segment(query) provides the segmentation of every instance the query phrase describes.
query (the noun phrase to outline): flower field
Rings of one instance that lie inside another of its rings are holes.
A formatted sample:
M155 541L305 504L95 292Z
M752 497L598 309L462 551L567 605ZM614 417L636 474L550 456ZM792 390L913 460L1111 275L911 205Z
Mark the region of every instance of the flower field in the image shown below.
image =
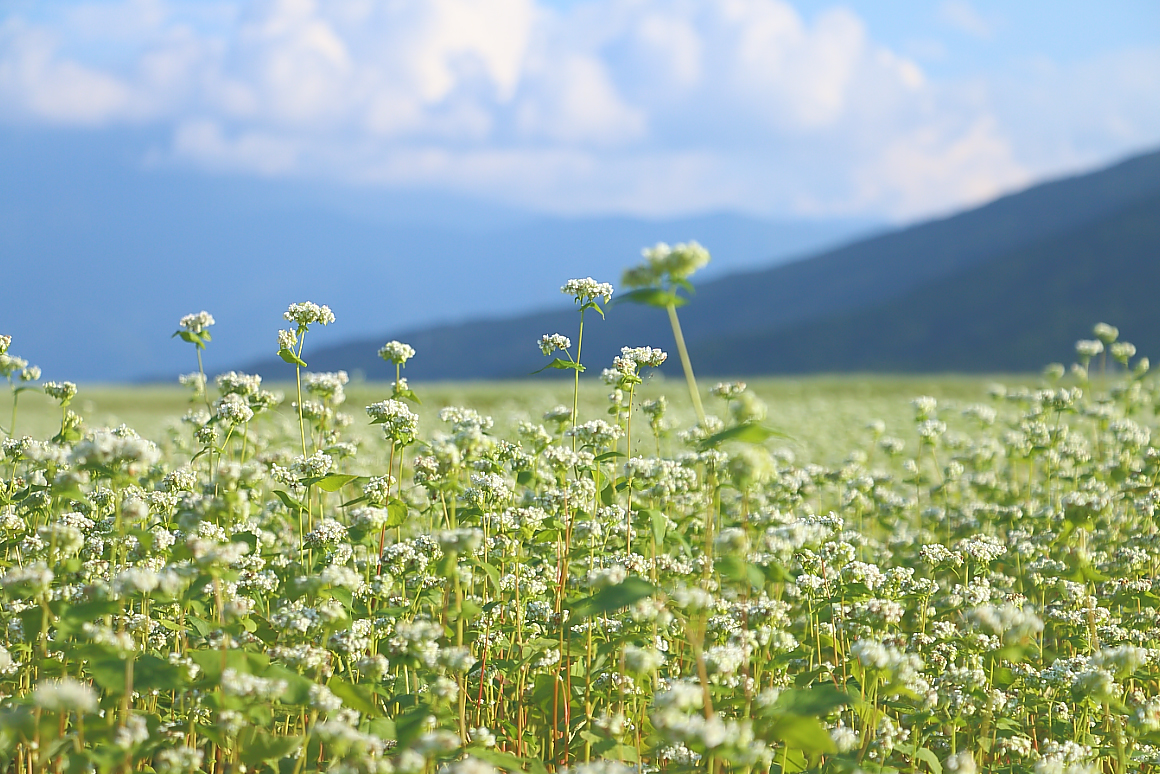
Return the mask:
M404 368L424 353L390 341L379 354L397 367L394 383L355 386L344 372L311 373L309 344L342 322L325 305L291 304L276 338L289 386L275 392L258 375L204 373L214 319L204 312L182 318L176 337L198 369L184 377L183 415L145 435L85 419L85 391L66 381L46 381L0 336L0 369L11 387L0 477L0 765L14 773L55 772L446 774L688 772L1119 772L1160 770L1160 589L1157 585L1160 454L1150 443L1158 389L1144 360L1106 324L1077 345L1075 366L1054 365L1019 386L959 389L955 395L798 400L791 412L741 382L722 382L701 393L683 347L676 310L693 271L707 259L695 244L655 248L625 278L627 299L668 310L686 379L649 378L669 355L653 346L628 347L610 364L583 358L583 326L615 311L613 286L582 278L563 286L577 308L577 329L527 342L569 379L549 381L534 412L518 386L479 389L494 410L449 402L458 388L410 386Z

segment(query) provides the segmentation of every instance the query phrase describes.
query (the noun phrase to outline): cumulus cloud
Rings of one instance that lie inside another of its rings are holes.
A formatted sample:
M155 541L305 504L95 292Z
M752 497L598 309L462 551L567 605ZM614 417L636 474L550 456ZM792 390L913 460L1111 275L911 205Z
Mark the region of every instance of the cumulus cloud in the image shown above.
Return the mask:
M171 141L150 154L154 160L271 175L320 176L387 185L436 187L556 212L628 212L659 215L726 207L768 214L858 212L907 216L978 201L1024 182L1051 164L1029 156L1006 116L1019 114L1018 100L986 83L939 83L913 61L880 42L855 12L838 6L807 19L785 0L587 0L559 10L536 0L216 0L114 0L4 18L0 23L0 120L92 126L147 123L169 127ZM1097 135L1153 138L1160 129L1157 112L1115 104ZM980 36L986 22L964 1L943 4L943 19ZM1025 80L1058 94L1076 90L1061 76L1036 71ZM1156 81L1137 74L1133 94L1157 96ZM1102 73L1139 62L1104 63Z

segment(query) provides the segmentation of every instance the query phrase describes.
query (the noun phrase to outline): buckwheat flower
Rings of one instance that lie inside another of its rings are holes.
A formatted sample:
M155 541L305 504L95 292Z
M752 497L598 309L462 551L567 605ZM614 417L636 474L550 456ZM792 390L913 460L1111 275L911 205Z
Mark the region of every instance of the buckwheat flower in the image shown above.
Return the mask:
M695 241L671 246L661 241L651 248L643 248L641 252L645 262L624 272L623 282L630 287L647 287L656 285L664 280L673 281L685 280L710 260L709 252Z
M309 547L333 547L346 539L347 533L346 527L334 519L325 518L312 530L304 536L304 543Z
M231 392L218 399L214 404L215 415L222 422L231 425L243 425L253 419L254 413L247 401L241 394Z
M596 447L608 446L623 436L623 432L619 427L611 425L603 420L596 419L571 428L564 433L568 437L575 436L585 445Z
M654 648L642 648L628 643L624 650L625 668L630 671L638 673L651 673L661 668L665 662L664 654Z
M286 691L288 684L285 680L273 679L266 679L237 671L232 668L226 668L221 675L221 686L222 692L228 695L253 698L265 701L271 701L278 698Z
M613 286L609 283L598 282L590 277L578 279L570 279L561 287L561 292L566 295L572 296L577 303L584 304L602 298L605 304L609 302L614 292Z
M327 475L333 465L333 459L320 449L308 457L297 457L294 462L293 470L305 478L315 478Z
M988 604L975 607L967 613L967 618L978 627L1002 638L1005 644L1016 644L1036 637L1044 628L1043 622L1030 607L1019 607L1010 603L999 607Z
M666 361L667 357L667 353L660 349L646 346L633 348L627 347L623 347L621 351L621 357L632 360L639 367L658 367Z
M383 425L383 431L389 440L402 445L408 445L414 441L418 433L418 415L411 411L403 401L388 399L366 407L366 411L373 424L379 424Z
M463 527L452 530L445 530L438 533L436 539L444 553L457 553L464 554L473 552L482 544L483 533L480 529L472 527Z
M1122 678L1134 673L1149 660L1149 653L1148 649L1127 645L1121 645L1102 649L1094 654L1091 658L1092 665L1098 668L1106 670L1116 676Z
M505 479L498 474L482 473L472 473L470 479L473 486L464 491L464 495L468 500L482 507L490 507L507 501L512 497L512 492Z
M490 748L495 746L497 742L496 736L485 726L481 726L470 729L469 735L472 742L486 748Z
M200 769L205 755L201 749L182 746L160 750L154 756L154 769L160 774L186 774Z
M569 338L558 333L552 334L545 334L541 336L538 343L539 347L544 355L548 355L557 350L566 350L570 348L571 343Z
M285 320L294 322L301 326L306 326L313 323L318 323L324 326L335 321L335 317L329 307L324 305L320 306L312 302L292 303L283 315Z
M378 351L378 356L384 360L402 366L416 354L414 348L407 344L394 340L392 340L383 345Z
M736 381L734 382L719 382L709 390L711 395L727 400L731 400L744 392L747 386L745 382Z
M336 372L308 373L303 375L303 385L308 392L322 397L332 405L340 405L345 401L344 386L349 383L349 374L341 370Z
M41 709L54 712L66 712L91 713L96 711L98 704L97 692L88 684L69 677L39 681L33 692L33 703Z
M699 587L679 586L670 593L670 599L676 607L692 612L712 609L714 601L711 593Z
M840 753L848 752L857 748L860 743L857 732L842 723L838 723L840 724L830 731L831 738L834 743L836 750Z
M297 348L298 344L297 335L296 331L290 330L278 330L278 346L280 351L285 350L293 352Z
M184 315L179 322L179 327L184 331L193 334L201 334L209 327L215 324L214 317L204 310L195 314Z
M1101 322L1095 325L1093 329L1093 333L1103 344L1110 344L1118 338L1119 332L1117 327Z
M194 392L195 396L200 396L204 393L207 381L205 375L199 372L194 372L186 374L180 375L178 380L181 385L189 388Z
M71 382L62 382L50 381L43 385L44 392L51 397L59 401L61 406L67 406L77 394L77 385Z
M572 417L572 410L569 406L559 405L545 412L542 417L545 422L560 424L570 421Z
M8 649L0 644L0 676L10 676L19 671L21 664L14 659Z
M160 576L156 572L144 567L133 567L121 571L113 581L113 588L118 595L147 594L156 589L160 583Z
M0 334L0 354L6 354L11 344L12 337L9 335Z
M1128 360L1136 354L1136 348L1133 344L1126 342L1115 342L1110 347L1110 352L1115 360L1125 365L1127 364Z
M463 759L445 764L438 769L438 774L498 774L498 770L492 765L468 754ZM494 736L492 736L492 745L484 746L494 746ZM486 728L481 729L486 732Z
M980 534L959 541L955 547L960 553L982 564L988 564L1007 552L1007 546L991 535Z
M0 353L0 374L6 378L10 379L12 375L20 371L28 366L28 362L22 358L17 357L4 353Z
M42 374L40 367L33 365L22 369L20 373L20 380L23 382L31 382L39 380Z
M314 709L324 713L330 713L335 712L342 708L343 704L342 700L330 691L327 686L315 683L310 685L309 694L309 705Z
M6 590L18 591L30 597L40 596L48 589L54 577L54 573L42 561L21 567L10 567L0 579L0 587Z
M260 389L263 378L259 375L251 375L234 371L229 372L218 375L215 380L216 385L223 394L236 394L247 397L256 394Z
M976 774L978 770L976 763L972 755L969 751L964 751L948 757L944 764L944 770L956 774Z
M114 745L120 749L131 750L149 739L149 730L145 719L142 715L132 714L125 721L123 725L118 726L114 736Z
M1098 340L1080 340L1075 343L1075 348L1078 356L1085 362L1089 360L1093 357L1100 354L1104 351L1104 343Z

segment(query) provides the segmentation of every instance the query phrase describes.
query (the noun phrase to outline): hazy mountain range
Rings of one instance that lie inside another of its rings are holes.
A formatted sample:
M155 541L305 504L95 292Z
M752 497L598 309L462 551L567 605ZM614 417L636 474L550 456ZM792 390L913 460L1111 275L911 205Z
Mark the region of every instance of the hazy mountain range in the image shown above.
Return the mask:
M962 213L858 240L805 259L698 282L696 296L680 313L695 368L703 374L730 375L849 371L1009 371L1038 369L1049 361L1072 362L1074 342L1102 320L1113 324L1146 355L1160 357L1160 307L1154 299L1160 283L1160 152L1151 152L1092 173L1044 183ZM383 327L381 334L332 346L316 344L307 357L313 370L356 369L371 378L386 378L391 372L374 354L382 341L395 336L414 345L419 353L406 370L413 380L524 377L545 362L534 342L543 333L560 332L575 337L577 314L568 308L507 317L501 303L493 314L456 325ZM604 322L589 316L584 339L584 361L599 368L608 365L621 346L674 346L664 311L615 303ZM248 365L267 374L279 365L265 359Z
M14 336L13 352L43 367L46 378L91 381L169 379L196 366L192 348L170 337L182 315L204 309L215 315L214 340L204 356L211 374L256 361L274 352L282 313L290 302L308 300L332 306L338 323L312 336L308 352L360 338L368 342L447 324L563 305L558 286L574 275L616 280L622 268L638 259L641 246L696 238L713 248L715 259L708 277L796 258L884 227L865 219L772 222L736 214L713 214L657 220L625 217L574 218L538 215L426 191L387 192L300 181L266 180L199 173L166 165L140 148L164 147L164 138L139 134L0 129L0 288L0 331ZM348 350L362 356L321 356L350 369L372 370L365 343ZM432 344L415 364L415 374L447 375ZM464 372L475 376L523 373L519 360ZM269 378L286 377L286 366L280 362ZM526 336L509 344L525 348Z

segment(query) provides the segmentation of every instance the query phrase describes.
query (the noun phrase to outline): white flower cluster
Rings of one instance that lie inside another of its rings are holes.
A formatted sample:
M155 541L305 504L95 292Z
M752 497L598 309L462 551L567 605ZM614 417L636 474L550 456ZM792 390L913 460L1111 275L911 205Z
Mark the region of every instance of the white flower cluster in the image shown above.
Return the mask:
M294 322L301 326L305 326L315 323L326 325L335 321L335 316L328 306L324 305L320 306L312 302L292 303L283 316L285 320Z
M552 334L545 334L540 337L538 345L543 354L546 356L557 350L566 350L570 348L571 342L569 338L558 333Z
M408 360L415 356L415 351L413 347L409 345L396 340L392 340L383 345L378 351L378 356L384 360L399 365L405 365Z
M613 286L609 283L598 282L590 277L585 278L569 279L561 288L561 293L573 297L577 303L584 304L598 299L603 299L604 303L608 303L614 292Z
M193 334L201 334L209 327L214 325L215 321L212 315L203 310L197 313L183 316L179 322L179 327L186 332Z
M418 433L419 425L419 418L403 401L392 399L388 399L366 407L366 411L373 423L382 424L385 436L395 444L408 445L414 441Z

